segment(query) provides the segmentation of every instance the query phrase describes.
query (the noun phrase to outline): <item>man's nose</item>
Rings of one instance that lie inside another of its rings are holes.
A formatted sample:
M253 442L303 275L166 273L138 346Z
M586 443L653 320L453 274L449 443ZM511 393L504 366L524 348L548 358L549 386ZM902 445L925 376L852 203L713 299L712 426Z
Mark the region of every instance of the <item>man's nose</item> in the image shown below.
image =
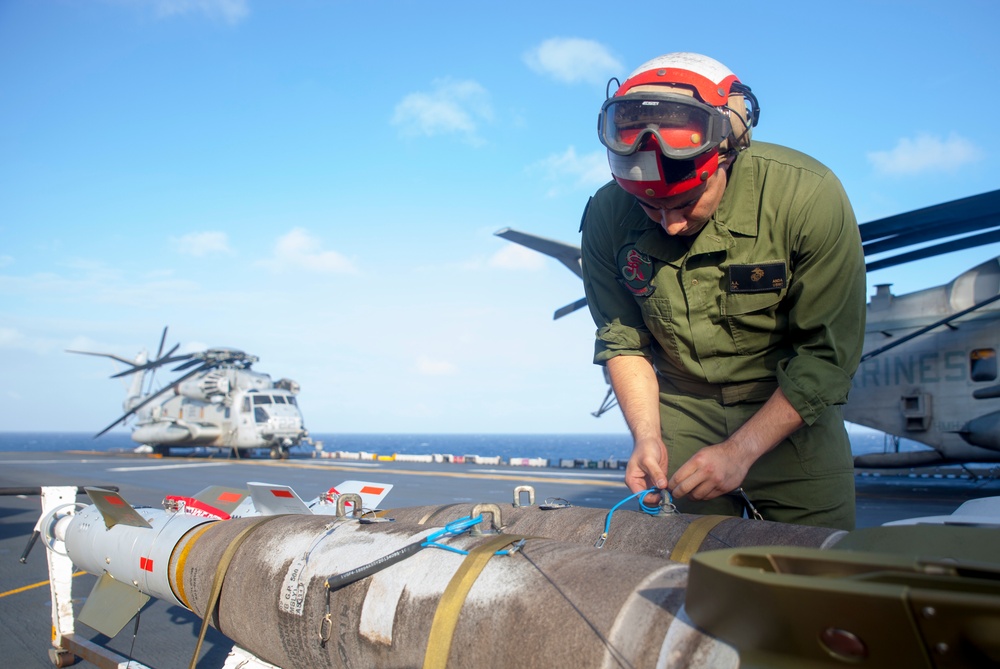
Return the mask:
M660 209L661 223L665 229L666 227L673 224L685 223L686 219L685 210L679 209Z

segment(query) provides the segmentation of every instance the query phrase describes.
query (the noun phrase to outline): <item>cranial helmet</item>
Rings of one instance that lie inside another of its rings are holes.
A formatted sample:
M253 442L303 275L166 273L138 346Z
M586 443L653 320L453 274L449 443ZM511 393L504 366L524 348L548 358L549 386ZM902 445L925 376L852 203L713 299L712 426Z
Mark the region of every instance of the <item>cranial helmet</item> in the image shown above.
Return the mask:
M637 68L604 103L598 121L598 131L601 142L607 147L612 174L621 187L636 196L650 198L667 198L697 187L718 170L722 154L741 150L750 144L751 129L759 120L759 109L755 96L730 70L716 60L699 54L676 52L654 58Z

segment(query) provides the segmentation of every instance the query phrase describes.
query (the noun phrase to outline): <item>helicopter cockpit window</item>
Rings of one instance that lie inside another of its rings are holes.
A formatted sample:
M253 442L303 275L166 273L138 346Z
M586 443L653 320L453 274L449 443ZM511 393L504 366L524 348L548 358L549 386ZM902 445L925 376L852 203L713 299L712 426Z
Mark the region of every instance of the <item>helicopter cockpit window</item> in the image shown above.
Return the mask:
M297 402L295 398L290 396L291 397L287 397L287 403L294 406L297 406Z
M970 354L970 374L972 381L978 382L996 380L998 375L998 368L996 352L994 349L973 349Z
M242 411L245 413L249 413L251 409L251 405L249 396L244 396L242 404Z
M270 396L264 395L253 395L253 401L254 405L271 404L272 400Z
M261 407L255 407L254 414L255 422L260 423L267 423L269 417L265 409Z
M276 404L285 404L286 402L285 396L277 395L272 398Z

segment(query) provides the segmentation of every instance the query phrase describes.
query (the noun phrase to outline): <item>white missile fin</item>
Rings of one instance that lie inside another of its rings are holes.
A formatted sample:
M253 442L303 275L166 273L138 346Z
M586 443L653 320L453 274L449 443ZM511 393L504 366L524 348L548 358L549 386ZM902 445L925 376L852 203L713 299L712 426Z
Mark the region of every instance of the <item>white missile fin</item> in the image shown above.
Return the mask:
M224 486L211 486L192 496L198 500L230 514L242 503L249 493L246 489L235 488Z
M104 572L93 588L78 616L77 620L110 637L116 636L121 630L149 600L149 596L139 591L136 587L119 581Z
M285 514L311 514L312 512L298 496L290 486L257 482L248 482L247 485L255 507L261 516L267 516Z
M392 488L394 484L377 483L353 480L348 480L331 487L327 492L310 501L307 505L315 515L331 515L335 514L337 496L350 493L359 495L362 500L362 505L365 510L375 510ZM353 512L352 504L348 501L345 505L347 512Z

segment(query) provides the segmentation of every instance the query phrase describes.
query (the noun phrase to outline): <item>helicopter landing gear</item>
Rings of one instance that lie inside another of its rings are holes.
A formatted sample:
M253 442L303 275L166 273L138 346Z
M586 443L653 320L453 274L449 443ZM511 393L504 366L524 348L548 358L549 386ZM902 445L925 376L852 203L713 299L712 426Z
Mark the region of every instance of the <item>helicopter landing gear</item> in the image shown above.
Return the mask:
M53 648L48 650L48 656L51 663L56 667L68 667L76 663L78 658L67 650Z
M270 458L274 460L286 459L290 456L287 451L284 447L279 445L271 446L270 453Z

